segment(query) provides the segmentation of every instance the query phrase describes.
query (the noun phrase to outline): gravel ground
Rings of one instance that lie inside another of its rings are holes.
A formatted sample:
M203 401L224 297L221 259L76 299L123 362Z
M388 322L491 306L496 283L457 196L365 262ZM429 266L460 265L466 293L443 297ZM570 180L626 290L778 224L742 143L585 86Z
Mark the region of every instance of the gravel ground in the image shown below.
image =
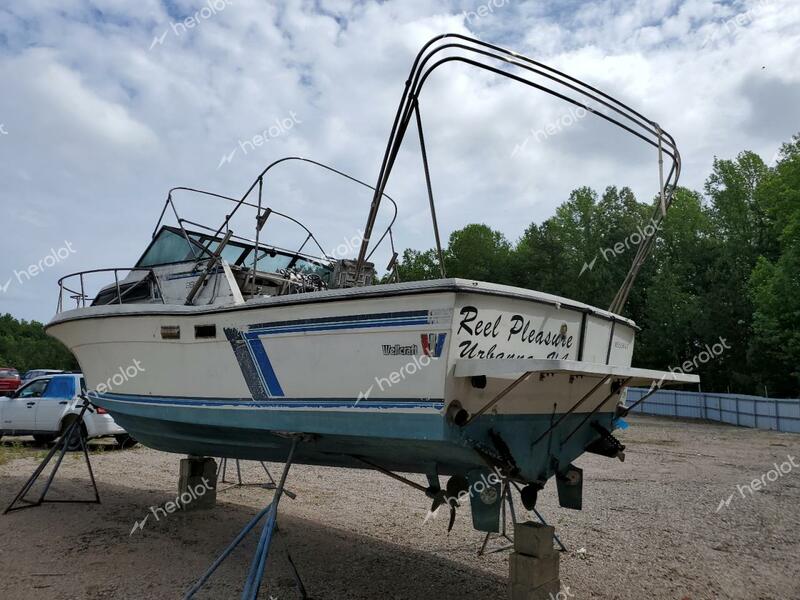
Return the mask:
M561 558L562 583L571 599L800 599L797 557L800 550L800 469L795 468L753 492L736 490L789 460L789 455L800 465L800 436L710 424L637 416L620 436L628 446L626 463L587 454L577 462L585 473L583 512L559 509L552 481L541 495L538 508L553 524L569 550ZM139 447L131 450L95 451L92 460L103 501L101 505L50 504L0 517L0 599L39 599L179 598L272 493L257 487L231 488L220 492L216 509L176 513L158 520L150 517L142 530L130 534L133 524L144 517L151 507L175 498L179 457ZM429 502L414 490L381 475L366 471L294 466L287 486L299 495L296 501L285 497L281 505L280 530L270 556L263 598L298 599L285 553L289 548L311 597L318 599L507 598L507 553L476 556L482 536L471 528L468 510L460 510L454 530L447 536L445 510L435 519L424 522ZM256 542L253 535L227 560L198 598L237 598ZM9 454L8 437L2 442L7 461L0 465L0 505L6 506L36 466L36 458ZM51 497L86 497L90 492L84 464L72 455L66 460L51 492ZM245 481L258 482L265 478L257 463L242 463ZM276 475L280 466L269 465Z

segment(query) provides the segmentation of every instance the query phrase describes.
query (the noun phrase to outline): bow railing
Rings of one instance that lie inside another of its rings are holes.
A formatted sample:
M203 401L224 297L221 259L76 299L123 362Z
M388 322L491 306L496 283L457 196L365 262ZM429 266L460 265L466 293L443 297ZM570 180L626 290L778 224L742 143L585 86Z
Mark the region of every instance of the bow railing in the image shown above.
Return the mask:
M164 300L158 279L150 268L144 267L128 267L124 268L106 268L89 270L72 273L58 279L59 293L57 308L57 313L64 311L64 296L66 291L68 299L75 301L75 308L82 308L93 304L100 298L99 304L120 304L135 291L141 292L141 287L147 284L150 297L153 301L160 300L163 304ZM94 295L90 295L87 291L87 276L99 273L108 273L113 271L114 277L114 285L106 284ZM129 274L136 271L146 272L145 276L138 280L131 282L123 282ZM125 273L125 277L120 277L120 273Z

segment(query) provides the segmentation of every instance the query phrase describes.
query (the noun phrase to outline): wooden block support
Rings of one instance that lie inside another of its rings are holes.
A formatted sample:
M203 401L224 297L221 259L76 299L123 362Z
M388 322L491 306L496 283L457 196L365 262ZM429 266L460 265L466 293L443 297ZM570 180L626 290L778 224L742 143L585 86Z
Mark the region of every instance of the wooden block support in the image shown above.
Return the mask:
M187 510L213 508L216 504L217 467L216 462L213 458L203 457L191 457L180 460L180 470L178 488L180 508Z
M510 556L509 560L511 585L522 584L532 588L536 588L559 579L559 554L554 554L546 558L540 558L528 556L514 552Z
M515 552L510 555L509 562L511 600L560 600L560 587L559 572L560 556L554 547L554 527L534 522L515 523L514 540Z
M535 522L530 521L524 522L514 523L514 549L517 553L539 558L547 558L557 553L554 547L554 527Z
M511 589L511 600L561 600L560 591L560 582L556 580L536 588L532 588L522 584L512 584Z

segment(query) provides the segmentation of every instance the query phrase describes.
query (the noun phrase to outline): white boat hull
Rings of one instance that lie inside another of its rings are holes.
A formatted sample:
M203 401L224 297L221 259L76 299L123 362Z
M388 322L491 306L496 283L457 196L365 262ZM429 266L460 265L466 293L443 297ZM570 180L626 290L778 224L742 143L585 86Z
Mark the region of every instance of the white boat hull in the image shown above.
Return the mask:
M191 306L136 304L89 307L61 313L48 325L48 332L66 344L79 359L94 403L107 409L129 433L146 445L169 452L261 460L283 460L287 449L286 432L307 434L294 459L300 463L364 467L364 459L393 470L460 475L473 479L499 465L519 481L541 485L555 474L573 468L571 462L615 426L619 394L635 374L630 368L636 326L630 321L582 304L525 290L461 280L444 280L263 298L225 306ZM638 379L659 375L655 372L641 372ZM458 423L455 413L473 417Z

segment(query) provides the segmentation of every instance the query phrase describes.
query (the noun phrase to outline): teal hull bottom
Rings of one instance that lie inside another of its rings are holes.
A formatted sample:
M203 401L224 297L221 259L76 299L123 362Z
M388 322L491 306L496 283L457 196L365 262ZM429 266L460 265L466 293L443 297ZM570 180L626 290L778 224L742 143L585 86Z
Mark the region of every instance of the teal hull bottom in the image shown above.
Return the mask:
M567 468L600 434L591 426L592 421L611 431L614 412L600 412L587 419L587 413L570 414L551 432L539 439L561 415L484 415L462 428L449 423L441 413L442 403L433 401L424 403L371 401L345 404L349 410L343 409L341 400L282 400L259 402L250 400L196 399L106 394L93 398L93 402L109 411L117 423L144 445L163 451L191 455L283 462L291 442L286 433L310 434L298 447L295 456L295 463L343 467L365 467L362 458L393 471L454 475L487 468L494 457L518 467L517 481L524 482L544 481Z
M615 413L568 414L550 431L551 427L562 415L484 414L462 428L449 422L444 415L442 402L407 399L356 402L337 399L278 399L258 402L251 399L200 399L107 394L93 398L93 402L109 411L120 426L145 445L163 451L190 455L285 462L293 436L303 434L294 454L294 463L351 468L372 468L427 475L429 495L434 496L440 488L439 475L455 476L448 481L447 492L455 506L462 503L461 493L469 495L473 526L480 531L499 531L503 484L493 468L527 487L534 497L550 478L556 474L561 506L580 509L582 505L582 472L570 464L601 436L597 425L611 431Z

